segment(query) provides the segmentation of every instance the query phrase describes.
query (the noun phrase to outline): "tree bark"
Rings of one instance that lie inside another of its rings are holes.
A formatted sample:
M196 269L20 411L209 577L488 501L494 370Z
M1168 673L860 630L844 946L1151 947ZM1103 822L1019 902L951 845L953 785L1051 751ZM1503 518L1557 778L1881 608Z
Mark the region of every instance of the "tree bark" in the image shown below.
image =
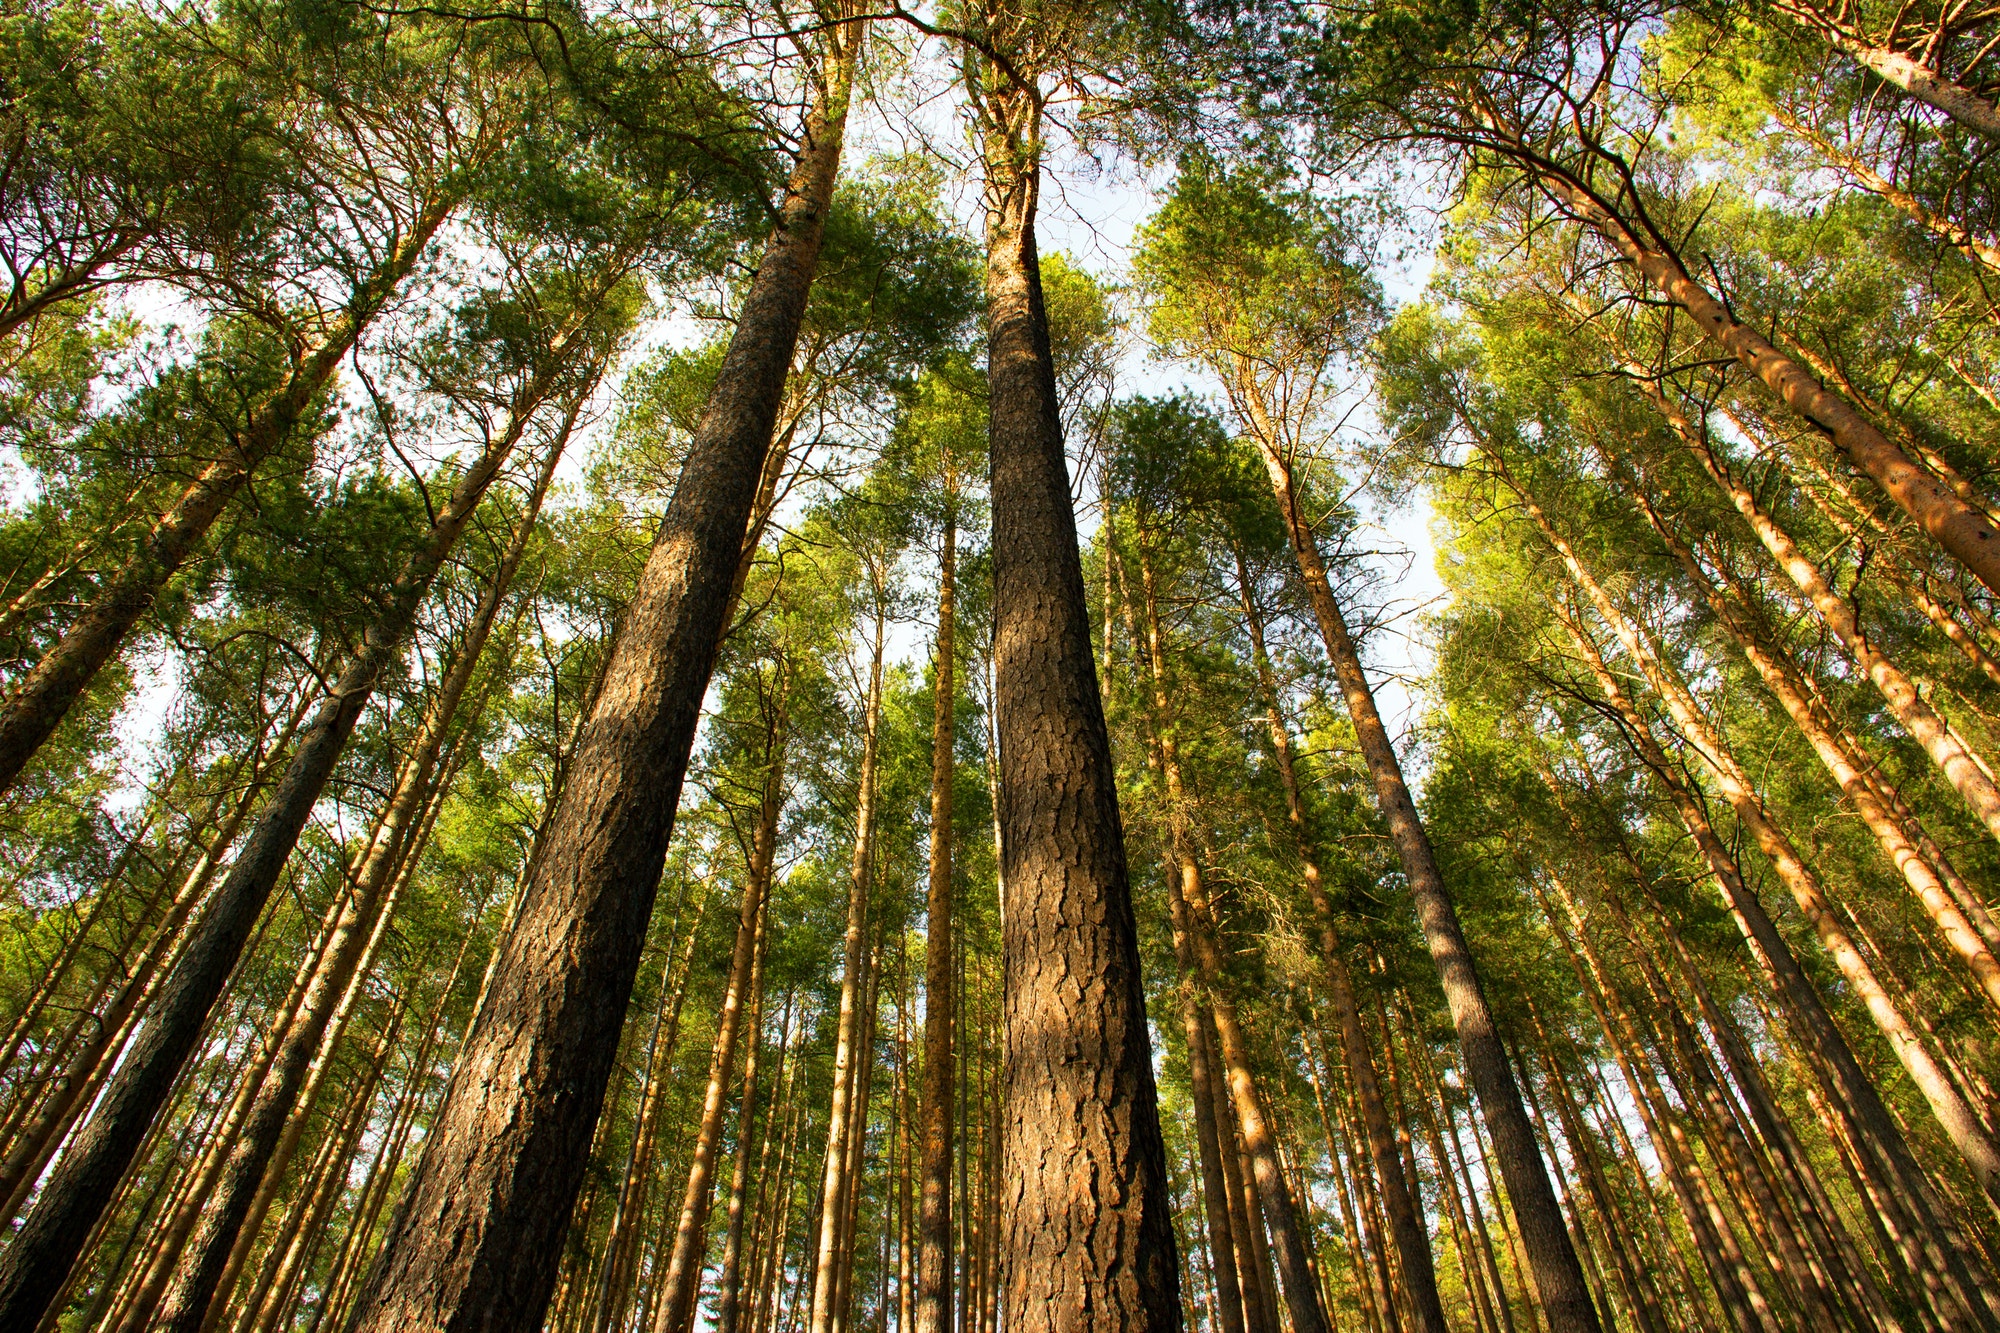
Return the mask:
M944 521L939 564L938 622L933 671L934 707L925 970L925 1029L920 1111L921 1159L920 1213L914 1317L914 1333L952 1333L951 1169L954 1155L952 1103L956 998L953 988L953 828L955 709L956 514L950 511Z
M736 567L816 263L837 170L859 31L846 23L830 29L827 77L774 231L742 307L739 321L578 746L577 758L459 1063L462 1071L435 1123L384 1257L353 1321L356 1333L472 1326L527 1330L538 1327L555 1278L561 1234L577 1191L629 998Z
M1001 1192L999 1320L1010 1333L1079 1333L1086 1328L1165 1333L1180 1327L1179 1282L1165 1154L1159 1126L1134 918L1108 738L1095 671L1034 232L1040 163L1040 102L1033 90L1011 85L988 93L985 140L994 638L1006 983Z

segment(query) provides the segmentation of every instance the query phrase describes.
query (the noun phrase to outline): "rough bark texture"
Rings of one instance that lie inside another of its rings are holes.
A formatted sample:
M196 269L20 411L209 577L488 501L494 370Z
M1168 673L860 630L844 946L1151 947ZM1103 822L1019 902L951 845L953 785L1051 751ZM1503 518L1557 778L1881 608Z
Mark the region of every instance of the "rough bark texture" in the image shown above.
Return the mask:
M505 940L446 1102L439 1114L374 1278L356 1310L356 1330L536 1329L541 1323L629 999L731 586L816 263L839 160L856 32L838 29L829 95L812 119L778 226L769 241L579 745L549 836Z
M924 1059L918 1123L921 1137L921 1187L914 1326L917 1333L950 1333L953 1323L950 1173L953 1159L954 1022L956 1014L952 964L953 896L952 836L954 765L956 524L949 516L944 527L939 574L938 624L935 653L930 855L926 931Z
M1039 106L1019 91L996 98L986 144L991 483L995 580L995 655L1004 918L1006 1060L1003 1081L1000 1319L1010 1333L1078 1333L1084 1330L1174 1330L1180 1327L1179 1281L1165 1155L1159 1127L1136 935L1108 737L1096 678L1034 234Z
M1333 665L1414 900L1426 941L1443 985L1466 1064L1500 1160L1500 1170L1521 1225L1537 1295L1553 1333L1599 1333L1597 1314L1458 918L1351 637L1330 585L1315 537L1296 496L1291 468L1268 421L1254 430L1330 660Z

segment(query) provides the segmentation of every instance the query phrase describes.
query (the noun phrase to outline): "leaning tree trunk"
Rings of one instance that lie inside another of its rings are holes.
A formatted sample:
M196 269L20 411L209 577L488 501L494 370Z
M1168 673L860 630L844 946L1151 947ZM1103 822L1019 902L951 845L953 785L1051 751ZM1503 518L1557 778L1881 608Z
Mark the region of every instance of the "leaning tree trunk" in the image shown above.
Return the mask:
M435 1122L377 1273L357 1308L353 1328L378 1333L417 1328L535 1329L544 1313L630 996L731 585L816 263L837 171L859 31L843 24L830 30L829 81L809 123L780 217L744 301L736 329L579 743L575 763L460 1059L461 1072Z
M886 614L879 582L863 727L863 746L857 792L856 834L850 870L843 963L819 1219L812 1272L812 1300L807 1328L813 1333L829 1333L842 1316L839 1289L848 1203L853 1191L850 1144L855 1118L866 1119L866 1105L856 1108L857 1069L871 1062L872 1052L865 1042L863 1011L867 1002L867 931L876 829L877 772Z
M1728 305L1693 277L1664 242L1650 240L1584 185L1537 153L1512 130L1489 120L1495 148L1518 159L1559 203L1597 232L1667 300L1687 313L1704 332L1739 361L1795 413L1824 432L1837 449L1878 484L1915 523L1992 591L2000 592L2000 532L1982 508L1961 497L1892 442L1845 397L1827 388L1804 366L1734 314Z
M439 192L413 220L411 229L354 293L344 311L286 371L274 392L254 410L219 456L208 465L158 521L140 545L7 697L0 711L0 793L10 788L31 758L57 728L102 667L115 655L134 625L151 609L165 585L197 550L216 519L304 415L367 327L392 299L458 201L456 193Z
M1628 741L1665 787L1772 989L1776 992L1787 1021L1838 1102L1840 1122L1863 1151L1862 1166L1890 1209L1882 1218L1908 1271L1922 1282L1928 1300L1947 1330L1989 1327L1984 1299L1965 1268L1959 1241L1936 1207L1929 1186L1901 1131L1782 936L1756 896L1749 891L1699 801L1654 738L1647 721L1604 662L1594 642L1574 625L1565 625L1608 701L1625 721Z
M943 529L940 555L937 634L934 655L934 702L930 850L926 926L924 1058L918 1124L921 1137L919 1246L914 1315L915 1333L950 1333L953 1328L951 1210L955 996L952 983L954 742L955 680L956 515L948 512Z
M1350 970L1340 949L1334 905L1324 886L1318 850L1306 821L1302 789L1274 675L1266 645L1263 620L1240 548L1234 552L1239 594L1251 640L1253 658L1290 825L1301 859L1302 879L1319 920L1321 946L1329 995L1338 1018L1343 1054L1353 1082L1413 1316L1420 1333L1446 1333L1447 1327L1438 1290L1429 1237L1413 1198L1381 1091L1372 1049L1363 1027Z
M1900 51L1870 40L1852 24L1848 5L1834 12L1814 0L1770 0L1774 9L1786 14L1886 82L1972 132L1992 140L2000 140L2000 114L1991 101L1932 67Z
M1932 1112L1989 1197L2000 1203L2000 1150L1904 1016L1834 914L1821 883L1772 818L1721 735L1710 726L1678 675L1656 654L1527 491L1516 484L1514 492L1544 538L1559 555L1571 579L1609 625L1665 704L1675 726L1715 779L1739 821L1769 859L1828 952L1923 1095Z
M415 552L406 559L375 620L311 723L225 880L191 931L187 945L95 1110L57 1165L0 1263L0 1327L33 1327L62 1287L194 1046L382 674L403 650L429 588L526 425L523 405L517 404L510 422L459 479Z
M1523 1233L1537 1297L1554 1333L1599 1333L1598 1317L1466 939L1355 646L1333 592L1314 532L1297 495L1292 467L1254 384L1241 395L1250 410L1253 437L1262 455L1327 652L1337 676L1386 821L1447 999L1463 1055L1499 1158L1500 1170Z
M1039 97L1011 84L988 95L985 140L994 636L1006 985L1000 1253L1005 1256L997 1309L1008 1333L1068 1333L1090 1327L1163 1333L1180 1328L1179 1278L1164 1146L1159 1125L1134 917L1110 749L1095 670L1034 231L1039 178Z

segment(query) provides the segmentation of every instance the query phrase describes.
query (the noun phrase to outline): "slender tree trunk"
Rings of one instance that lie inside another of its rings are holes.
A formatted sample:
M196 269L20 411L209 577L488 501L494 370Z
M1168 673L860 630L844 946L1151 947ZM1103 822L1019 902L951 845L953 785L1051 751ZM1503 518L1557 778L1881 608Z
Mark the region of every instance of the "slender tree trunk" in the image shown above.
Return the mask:
M393 917L393 899L408 878L399 872L410 857L422 811L442 795L446 784L433 782L445 742L537 523L541 505L586 396L579 391L551 443L517 528L475 612L457 658L424 714L383 820L354 875L355 884L297 1018L286 1034L180 1264L154 1327L172 1333L203 1333L211 1302L219 1291L225 1299L241 1261L238 1233L251 1239L286 1168L317 1094L317 1083L300 1095L318 1056L321 1072L338 1042L360 985Z
M1276 1144L1250 1068L1249 1048L1236 1014L1236 1002L1223 992L1222 960L1213 935L1218 926L1211 913L1187 826L1192 814L1189 796L1182 781L1179 748L1174 736L1164 656L1167 650L1160 628L1159 597L1147 535L1142 526L1139 541L1139 567L1146 611L1146 657L1151 669L1153 725L1165 782L1174 863L1167 874L1167 893L1176 921L1177 951L1184 947L1194 967L1193 978L1205 992L1220 1044L1224 1076L1236 1123L1257 1182L1257 1192L1276 1252L1278 1271L1294 1333L1325 1333L1327 1326L1288 1185L1278 1163Z
M1676 727L1717 781L1737 818L1770 860L1827 951L1863 1003L1938 1120L1990 1197L2000 1202L2000 1152L1879 981L1864 956L1835 917L1821 884L1773 820L1720 735L1710 727L1690 694L1609 597L1532 498L1522 494L1523 505L1560 556L1577 586L1583 590L1667 705Z
M578 746L576 762L460 1061L468 1076L457 1080L428 1137L400 1219L353 1323L357 1333L480 1325L490 1329L532 1329L540 1323L555 1278L560 1236L579 1184L629 998L726 606L817 259L838 163L860 30L845 23L828 30L827 86L807 127L801 157L700 424Z
M1429 1237L1413 1199L1382 1097L1371 1047L1363 1029L1351 973L1339 946L1333 903L1325 888L1319 864L1320 855L1306 824L1302 790L1265 641L1263 620L1240 548L1234 553L1240 601L1243 607L1278 773L1287 803L1287 815L1301 856L1302 878L1318 918L1328 992L1338 1020L1344 1058L1354 1084L1379 1185L1415 1322L1421 1333L1446 1333L1447 1326L1437 1288Z
M92 600L0 705L0 792L7 791L104 665L118 652L130 630L150 609L169 580L201 546L210 527L263 462L286 439L368 325L394 297L459 199L454 193L439 192L412 218L409 232L397 240L380 266L357 288L341 314L287 368L271 395L255 408L218 459L213 460L157 522L136 551L101 586ZM0 1297L9 1325L20 1312L7 1297ZM37 1266L62 1260L37 1254ZM0 1275L0 1292L12 1286Z
M985 139L994 638L1006 982L1004 1099L999 1250L1006 1258L996 1310L1008 1333L1066 1333L1088 1327L1135 1333L1168 1333L1180 1326L1179 1282L1164 1145L1160 1134L1134 919L1107 732L1096 678L1034 231L1040 167L1040 102L1033 90L1011 85L988 92Z
M692 1327L706 1247L706 1228L736 1047L740 1044L745 1007L757 1015L766 941L766 909L775 869L779 816L785 800L784 761L787 733L783 679L778 682L766 740L767 762L748 879L743 898L729 980L720 1017L688 1176L657 1308L653 1333L685 1333ZM754 1055L747 1061L754 1076Z
M923 1105L918 1114L923 1152L914 1333L951 1333L951 1208L953 1029L958 1007L952 988L952 786L957 770L953 750L957 671L958 522L955 515L947 514L938 562L938 627L931 686L935 700L931 736L931 841L929 897L925 900Z
M1627 722L1626 735L1664 786L1696 844L1761 969L1778 995L1787 1020L1837 1099L1843 1125L1867 1150L1867 1177L1893 1206L1882 1218L1894 1230L1895 1248L1911 1272L1922 1280L1927 1299L1948 1329L1986 1327L1985 1302L1975 1294L1951 1228L1939 1217L1928 1186L1899 1129L1768 914L1744 884L1725 845L1709 823L1703 809L1652 736L1646 721L1602 660L1590 638L1571 625L1575 641L1610 703Z
M877 772L886 609L877 567L877 597L863 725L863 745L857 792L856 838L851 861L832 1093L829 1110L819 1226L814 1257L810 1333L830 1333L841 1316L838 1287L843 1254L841 1244L853 1181L850 1152L857 1068L872 1061L862 1041L867 981L867 931L876 824ZM857 1113L865 1119L865 1105Z
M1254 385L1241 393L1330 660L1333 665L1407 881L1453 1017L1465 1063L1496 1146L1502 1174L1522 1225L1537 1295L1554 1333L1599 1333L1598 1317L1540 1154L1467 941L1355 646L1333 592L1311 527L1296 492L1292 466Z
M430 585L555 379L552 373L538 377L511 410L509 424L462 475L390 588L382 611L322 705L209 908L192 928L188 943L96 1110L60 1161L0 1263L0 1326L37 1321L66 1276L188 1056L384 670L403 649Z
M182 881L162 919L153 926L117 993L100 1013L80 1014L73 1025L75 1033L91 1032L69 1058L61 1078L43 1094L31 1121L11 1134L7 1156L0 1167L0 1218L17 1216L36 1180L79 1114L92 1105L140 1017L187 940L181 925L205 896L222 861L263 790L262 778L277 758L287 754L289 745L311 702L310 695L301 697L276 741L269 747L233 808ZM67 1035L61 1048L71 1046Z
M1862 628L1854 607L1836 593L1817 564L1811 561L1716 452L1712 441L1638 368L1628 362L1626 369L1715 485L1739 512L1763 545L1875 687L1898 720L1995 837L2000 839L2000 787L1918 692L1915 685ZM1912 879L1912 887L1931 914L1948 913L1939 923L1954 946L1962 950L1988 992L2000 997L2000 968L1932 874L1926 884ZM1817 739L1814 745L1852 800L1861 786L1860 778L1844 779ZM1880 839L1891 825L1885 815L1868 821ZM1903 868L1910 862L1885 841L1884 849ZM1737 631L1734 616L1725 618L1726 626ZM1697 585L1707 592L1707 581L1698 577Z

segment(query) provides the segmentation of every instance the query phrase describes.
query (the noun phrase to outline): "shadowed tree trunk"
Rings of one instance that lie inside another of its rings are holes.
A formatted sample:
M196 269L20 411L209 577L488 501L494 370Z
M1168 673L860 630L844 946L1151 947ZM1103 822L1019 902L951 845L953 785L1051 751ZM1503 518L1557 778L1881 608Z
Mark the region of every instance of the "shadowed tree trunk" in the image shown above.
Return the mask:
M952 975L953 885L953 820L955 674L956 516L948 512L943 526L939 571L938 619L934 661L930 858L926 912L924 1059L918 1124L921 1138L919 1245L914 1316L914 1333L952 1333L951 1170L954 1150L952 1092L955 1060L953 1039L956 1005Z
M1011 84L988 92L984 138L995 628L994 642L1004 923L1006 1056L1001 1155L999 1318L1009 1333L1079 1333L1086 1328L1167 1333L1180 1327L1179 1282L1165 1154L1159 1127L1134 919L1108 738L1095 670L1034 231L1040 161L1040 100L1034 90Z
M859 30L846 23L829 29L825 82L776 226L743 304L734 334L578 745L577 756L518 911L502 943L480 1011L373 1280L357 1310L354 1327L371 1333L467 1326L529 1330L541 1323L626 1011L731 587L817 259L838 166Z

